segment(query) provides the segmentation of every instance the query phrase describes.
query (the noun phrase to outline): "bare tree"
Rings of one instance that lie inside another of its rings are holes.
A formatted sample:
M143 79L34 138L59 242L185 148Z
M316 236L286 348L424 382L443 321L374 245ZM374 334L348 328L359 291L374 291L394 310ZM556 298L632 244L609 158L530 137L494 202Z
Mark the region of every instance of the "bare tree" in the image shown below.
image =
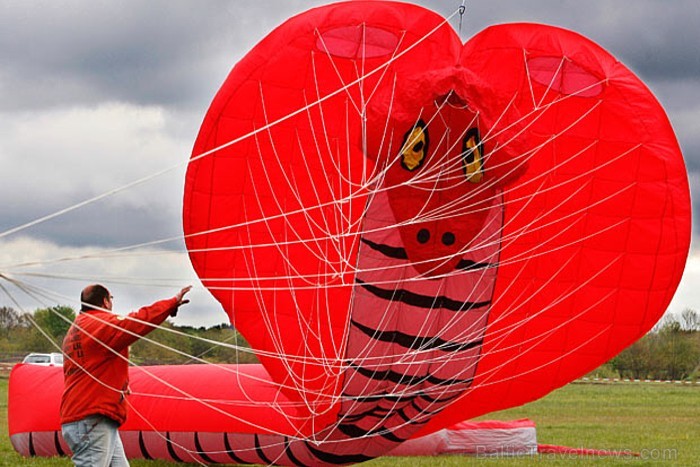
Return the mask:
M681 314L681 318L680 320L683 330L688 331L700 331L700 313L690 308L685 308Z
M17 311L9 307L4 306L0 308L0 336L7 337L12 330L17 327L21 324L21 320L20 315Z

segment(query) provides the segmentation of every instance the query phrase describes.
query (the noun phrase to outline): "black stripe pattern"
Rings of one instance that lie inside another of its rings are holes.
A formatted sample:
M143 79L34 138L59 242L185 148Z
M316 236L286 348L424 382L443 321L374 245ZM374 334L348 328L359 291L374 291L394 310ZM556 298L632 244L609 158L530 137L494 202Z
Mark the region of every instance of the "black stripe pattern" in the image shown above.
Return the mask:
M226 450L227 455L236 463L241 464L251 464L241 458L235 453L231 447L228 437L228 433L224 432L223 434L224 440L224 446Z
M176 453L170 436L170 432L166 432L166 441L167 449L169 454L172 458L174 460L177 462L184 462Z
M388 342L397 344L408 349L417 350L441 350L447 352L455 352L467 350L482 345L483 340L479 339L474 341L462 343L446 341L438 337L425 337L413 336L397 331L384 331L371 328L355 321L351 319L351 324L364 334L377 341Z
M446 379L439 378L430 374L422 375L413 375L396 372L390 369L384 370L370 369L352 364L350 366L358 373L368 378L376 380L384 381L388 380L398 385L404 385L411 386L423 383L428 382L435 386L446 386L456 384L470 384L473 378L463 379L454 378Z
M196 451L199 456L206 462L211 463L216 463L212 458L208 456L206 451L202 448L201 443L199 437L199 433L195 431L194 435L194 439Z
M363 237L362 236L361 242L365 244L372 249L379 252L383 255L390 258L406 260L409 258L405 249L400 247L393 247L388 245L375 243Z
M384 289L367 283L356 277L356 283L369 292L382 299L394 302L401 302L413 306L426 309L435 309L440 308L457 312L462 312L487 307L492 303L489 301L474 302L468 301L458 301L445 296L428 296L419 294L403 289L393 289L395 290Z
M497 264L478 262L471 260L463 259L459 261L455 269L469 271L485 269L493 268L497 268L498 266Z
M147 448L143 435L143 431L139 431L139 447L143 458L149 460L153 460L153 458L148 451Z
M59 431L55 431L54 434L54 442L56 450L59 456L66 456L66 454L63 449L61 445L60 440Z
M30 457L35 457L36 455L36 451L34 445L33 436L33 432L30 432L29 435L28 448Z

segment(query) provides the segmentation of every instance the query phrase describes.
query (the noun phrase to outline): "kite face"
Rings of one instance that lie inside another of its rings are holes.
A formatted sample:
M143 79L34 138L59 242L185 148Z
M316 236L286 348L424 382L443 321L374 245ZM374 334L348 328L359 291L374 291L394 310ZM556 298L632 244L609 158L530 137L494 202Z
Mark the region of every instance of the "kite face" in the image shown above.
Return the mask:
M466 251L476 246L475 242L482 230L497 191L495 181L486 176L484 145L481 141L477 115L462 104L457 109L449 102L457 99L436 97L424 107L418 120L409 124L406 133L390 147L400 148L397 153L390 152L381 158L386 168L382 187L389 199L389 207L396 221L394 228L399 231L407 259L420 274L427 276L439 277L454 272ZM400 122L393 127L400 127Z
M603 363L649 330L665 310L681 277L690 239L689 191L683 159L665 113L644 84L598 45L570 31L532 23L492 26L464 44L438 15L416 6L386 2L353 2L318 8L291 19L265 38L234 68L214 100L197 139L186 179L183 223L192 262L200 278L222 304L234 324L258 351L262 362L288 398L303 404L298 417L313 420L299 430L311 434L319 426L336 427L338 415L357 421L344 433L390 430L399 415L407 416L413 429L434 430L460 420L534 400ZM414 406L410 415L392 396ZM369 408L361 399L375 400Z

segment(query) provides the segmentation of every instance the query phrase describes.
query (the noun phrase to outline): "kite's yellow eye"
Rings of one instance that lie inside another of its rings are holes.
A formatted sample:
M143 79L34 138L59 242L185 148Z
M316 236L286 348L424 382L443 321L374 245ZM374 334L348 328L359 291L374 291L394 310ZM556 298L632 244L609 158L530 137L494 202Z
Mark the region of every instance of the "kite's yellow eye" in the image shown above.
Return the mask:
M426 126L424 122L419 120L413 128L405 134L401 154L401 166L410 171L414 171L422 165L426 156L428 148L428 135Z
M462 155L463 159L463 168L468 181L475 183L481 182L483 178L483 146L480 139L478 128L471 128L467 133L463 141Z

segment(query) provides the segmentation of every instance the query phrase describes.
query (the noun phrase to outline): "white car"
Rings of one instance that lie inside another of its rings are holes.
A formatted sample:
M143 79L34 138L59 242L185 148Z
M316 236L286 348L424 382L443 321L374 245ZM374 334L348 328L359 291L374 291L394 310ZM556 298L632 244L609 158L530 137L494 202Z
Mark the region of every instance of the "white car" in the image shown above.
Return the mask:
M39 365L46 366L63 366L63 355L60 353L31 353L23 359L23 363Z

